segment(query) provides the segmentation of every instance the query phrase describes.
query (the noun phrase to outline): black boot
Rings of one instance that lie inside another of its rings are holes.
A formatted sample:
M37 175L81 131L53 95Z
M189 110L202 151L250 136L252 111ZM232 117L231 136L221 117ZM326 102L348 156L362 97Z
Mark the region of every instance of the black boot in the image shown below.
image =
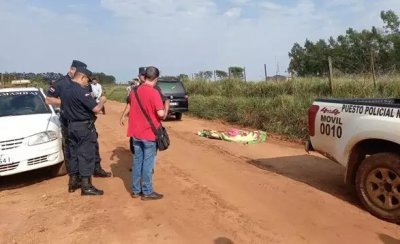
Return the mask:
M111 172L107 172L102 168L101 168L100 164L97 164L94 171L93 176L96 177L103 177L101 178L111 177Z
M81 187L81 183L80 180L81 182L79 175L75 175L77 174L73 175L70 175L68 187L68 192L72 193L73 192Z
M91 180L90 177L82 177L81 195L103 195L104 193L105 192L96 188L91 184Z

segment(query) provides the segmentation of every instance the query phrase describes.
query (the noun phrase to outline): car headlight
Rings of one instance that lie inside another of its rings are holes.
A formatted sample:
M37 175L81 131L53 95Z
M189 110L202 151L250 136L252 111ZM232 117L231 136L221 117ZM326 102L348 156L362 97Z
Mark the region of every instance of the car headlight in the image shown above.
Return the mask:
M45 143L56 140L57 138L57 133L54 131L45 131L47 132L43 132L30 136L28 140L28 145L31 146L40 144Z

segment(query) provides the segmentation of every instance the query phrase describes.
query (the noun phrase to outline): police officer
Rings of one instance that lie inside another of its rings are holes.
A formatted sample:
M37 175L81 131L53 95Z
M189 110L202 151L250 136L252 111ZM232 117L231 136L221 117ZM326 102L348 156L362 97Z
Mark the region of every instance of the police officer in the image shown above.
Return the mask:
M69 171L69 157L68 142L69 144L68 135L68 124L63 115L63 107L60 99L61 95L67 86L68 87L72 82L72 79L74 76L78 67L82 67L86 68L87 66L86 64L78 60L73 60L69 71L67 75L58 80L49 87L47 94L46 103L52 105L57 106L61 105L60 116L61 127L63 139L64 160L66 164L67 170ZM95 165L95 171L94 176L99 177L110 177L111 173L104 170L100 165L101 159L99 156L99 152L97 151L97 155ZM84 87L90 92L92 92L91 86L89 84ZM70 186L68 191L72 192L75 190ZM98 144L96 149L98 150Z
M69 170L70 180L69 185L77 188L76 184L79 175L82 179L81 184L81 195L103 195L104 192L94 187L90 181L95 169L97 134L95 126L96 113L98 113L104 106L106 99L104 96L100 98L98 104L87 89L92 72L84 67L81 66L76 68L76 72L70 86L66 87L61 96L63 107L63 116L68 122L68 130L70 157L69 160Z
M57 80L51 84L47 92L46 103L55 106L61 106L61 101L60 96L67 86L71 85L71 80L75 73L77 67L86 67L86 64L82 62L77 60L73 60L73 61L67 75ZM62 142L64 154L64 161L66 165L67 170L69 171L69 151L68 142L69 144L68 135L68 129L67 131L68 126L67 122L63 115L63 111L61 107L60 113L60 117L62 137Z

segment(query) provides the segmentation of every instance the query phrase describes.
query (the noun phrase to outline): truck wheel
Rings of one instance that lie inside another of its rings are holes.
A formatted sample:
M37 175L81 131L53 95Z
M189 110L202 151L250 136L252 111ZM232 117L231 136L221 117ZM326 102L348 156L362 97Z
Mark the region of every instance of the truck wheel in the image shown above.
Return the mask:
M52 167L51 170L51 174L53 177L62 176L67 174L67 170L65 162L63 161L64 162L51 166Z
M182 118L182 113L176 113L175 116L176 120L181 120Z
M366 158L357 170L356 181L356 190L359 198L368 211L377 217L390 222L400 223L400 156L394 153L377 153Z

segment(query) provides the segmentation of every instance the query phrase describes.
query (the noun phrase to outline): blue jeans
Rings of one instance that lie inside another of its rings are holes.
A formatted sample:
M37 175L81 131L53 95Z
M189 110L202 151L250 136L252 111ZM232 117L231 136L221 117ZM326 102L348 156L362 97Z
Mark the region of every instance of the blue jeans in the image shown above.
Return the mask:
M154 166L156 153L156 141L146 141L133 138L133 144L135 153L133 158L132 165L133 170L132 171L132 189L133 193L138 194L141 192L145 195L149 195L153 192L152 181L152 171ZM141 180L143 182L141 185Z

